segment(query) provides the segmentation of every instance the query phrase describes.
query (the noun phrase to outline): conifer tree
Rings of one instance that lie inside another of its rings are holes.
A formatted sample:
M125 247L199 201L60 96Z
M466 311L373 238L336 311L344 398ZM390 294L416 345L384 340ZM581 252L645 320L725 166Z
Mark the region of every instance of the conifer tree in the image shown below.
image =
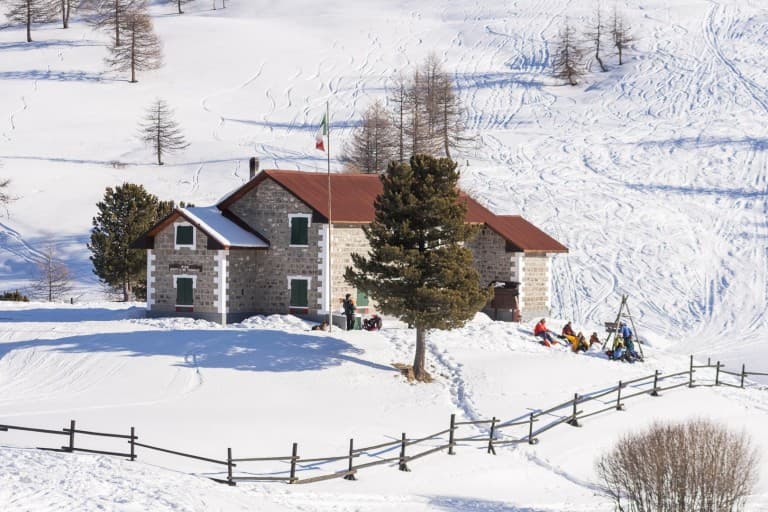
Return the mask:
M573 29L570 26L567 21L559 35L558 45L555 51L552 64L554 76L567 81L570 85L574 86L578 84L578 79L584 74L583 59L583 50L578 46Z
M154 149L157 156L157 161L158 165L163 165L162 156L167 153L177 151L185 148L189 145L185 140L178 125L173 118L173 113L165 101L161 99L157 99L153 105L148 109L144 122L140 127L140 138Z
M90 258L94 267L93 271L103 283L110 287L121 291L125 301L132 300L134 290L142 289L146 274L146 250L131 249L131 244L143 234L163 216L167 215L174 208L172 203L159 202L157 197L147 192L142 185L126 183L115 188L107 187L103 200L97 203L98 214L92 220L93 226L88 247L92 254Z
M33 24L42 23L47 23L55 20L56 12L56 5L54 0L8 0L9 8L7 16L10 21L22 23L26 26L26 38L27 42L32 42L31 29Z
M390 93L389 97L389 101L392 105L391 118L394 131L396 154L399 163L405 163L405 156L407 153L406 129L408 113L408 85L404 76L400 75L396 80L395 84Z
M60 299L72 289L70 281L70 277L69 270L66 264L57 257L55 248L52 245L47 247L43 254L43 258L37 263L37 272L36 279L32 286L33 291L35 295L49 302Z
M606 28L599 1L596 6L595 18L593 24L590 29L586 34L590 41L594 50L594 56L603 72L608 71L601 57L601 51L603 38L605 37Z
M383 313L393 315L416 328L416 344L413 368L414 378L419 381L430 381L425 365L427 331L431 329L452 329L463 325L491 298L491 290L481 286L479 274L472 265L472 253L463 243L475 232L465 222L466 206L459 198L457 165L450 160L420 155L410 158L410 165L393 162L382 176L383 191L375 202L375 220L363 229L371 247L368 255L352 254L353 266L346 269L345 280L358 289L365 290Z
M176 4L177 8L178 14L183 14L182 5L188 2L190 0L167 0L169 1ZM215 9L215 0L214 1L214 11Z
M377 100L369 107L363 115L360 127L355 130L351 142L347 145L345 158L350 169L356 172L371 173L379 173L384 171L389 163L395 158L396 146L396 136L387 111L381 102Z
M611 23L611 36L613 43L613 45L617 52L619 61L619 65L623 65L623 53L635 39L632 35L629 27L622 16L618 12L615 6L613 16Z
M112 42L114 46L120 46L122 42L121 36L121 32L124 26L124 19L128 12L135 9L141 9L145 8L145 0L82 0L78 7L94 14L90 19L90 23L97 28L103 29L112 32Z
M118 40L113 38L113 44L109 51L109 55L106 60L108 65L119 71L131 70L131 84L136 82L136 70L143 70L156 69L161 66L162 56L159 40L155 34L151 19L143 7L129 9L123 13L122 21L118 23L124 35L123 44L120 44Z

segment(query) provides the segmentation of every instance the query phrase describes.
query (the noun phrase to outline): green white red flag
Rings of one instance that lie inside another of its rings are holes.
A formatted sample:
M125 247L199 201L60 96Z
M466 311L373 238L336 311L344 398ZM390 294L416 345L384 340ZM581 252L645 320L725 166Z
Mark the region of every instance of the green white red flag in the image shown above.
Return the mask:
M320 127L316 135L316 142L315 147L319 150L325 152L325 148L324 139L328 134L328 130L327 119L326 114L324 114L321 122Z

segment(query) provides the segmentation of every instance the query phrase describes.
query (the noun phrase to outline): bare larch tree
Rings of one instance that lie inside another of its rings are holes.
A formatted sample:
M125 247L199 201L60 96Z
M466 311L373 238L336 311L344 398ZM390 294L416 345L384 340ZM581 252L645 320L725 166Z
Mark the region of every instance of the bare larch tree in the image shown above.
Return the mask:
M385 171L390 162L396 158L397 146L397 137L395 129L390 120L390 116L383 104L380 100L376 100L366 111L363 115L360 127L355 130L351 140L345 149L347 163L349 169L355 172L372 173L380 173Z
M406 129L407 119L408 85L404 76L400 75L396 80L394 85L390 92L388 100L391 105L391 118L395 136L395 140L396 156L399 163L405 163L407 151Z
M55 21L56 17L57 9L56 3L52 0L8 0L9 9L7 13L7 17L10 21L25 24L26 28L26 38L27 42L32 42L31 29L33 24L50 22Z
M140 127L140 138L154 149L156 153L158 165L163 165L162 158L164 154L180 150L185 148L189 145L185 140L178 125L173 118L173 113L165 101L158 98L148 110L143 122Z
M578 78L584 75L583 58L583 51L578 45L576 41L574 32L567 21L559 35L556 49L553 53L553 59L552 63L554 76L567 81L570 85L575 86L578 82Z
M92 24L96 27L113 33L113 37L112 41L114 46L121 46L121 31L124 27L124 18L129 11L136 9L141 9L145 7L144 0L85 0L80 3L80 8L90 11L94 14L90 19Z
M178 14L183 14L182 5L186 3L190 0L168 0L172 3L175 3L177 6ZM215 8L215 0L214 1L214 10Z
M37 264L37 272L35 281L32 285L33 293L38 297L51 302L59 299L71 290L70 276L68 268L66 264L56 257L56 251L53 245L46 247L41 260Z
M605 36L606 29L602 14L600 3L596 3L596 10L593 24L587 32L586 34L594 50L594 56L600 67L603 72L608 71L601 57L601 47L602 41Z
M623 65L623 56L624 52L635 39L631 34L629 26L626 23L624 19L618 12L616 8L614 8L613 17L611 21L611 36L613 45L617 52L619 61L619 65Z
M62 22L62 27L65 29L69 28L69 22L70 16L72 9L72 0L59 0Z
M144 8L136 8L124 12L121 24L124 35L123 44L119 45L113 40L114 44L109 50L109 55L106 60L108 65L119 71L131 70L131 84L136 82L136 70L158 69L162 62L162 55L159 41L154 31L151 19Z

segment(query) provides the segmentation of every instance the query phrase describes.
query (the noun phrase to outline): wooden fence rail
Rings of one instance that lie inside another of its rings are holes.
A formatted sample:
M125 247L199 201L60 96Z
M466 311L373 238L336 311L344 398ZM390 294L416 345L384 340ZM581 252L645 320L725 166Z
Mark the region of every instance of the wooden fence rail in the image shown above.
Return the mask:
M218 482L234 486L238 482L261 481L276 481L305 484L339 478L355 480L360 470L384 464L397 464L400 471L410 471L408 463L448 449L448 455L454 455L456 447L464 443L480 442L485 444L487 453L496 455L495 447L520 443L537 444L540 435L564 423L579 427L581 420L611 411L622 411L626 400L645 395L659 397L660 393L685 386L694 387L696 382L693 377L697 370L708 369L714 370L714 386L744 388L748 376L768 376L765 372L748 372L743 364L740 372L730 371L718 360L713 364L710 357L705 365L696 365L691 355L688 370L663 375L658 369L652 374L625 381L619 381L617 385L591 393L574 395L571 399L544 410L537 410L519 418L503 421L498 418L458 421L455 414L451 414L449 428L419 438L409 438L403 432L398 439L355 449L354 439L350 439L348 454L323 457L303 458L298 455L298 443L292 443L291 456L233 458L232 448L228 448L226 460L211 458L139 442L134 427L130 427L130 434L107 433L76 428L76 420L71 420L69 426L59 430L13 425L0 424L0 432L18 431L67 436L68 444L59 448L39 448L46 450L100 454L137 459L136 448L165 453L185 458L226 466L226 478L211 478ZM76 436L91 436L127 440L130 448L129 453L79 447L75 445ZM288 476L277 476L273 474L235 473L238 463L284 462L289 463ZM297 470L306 465L316 466L347 460L347 468L330 473L304 478L297 477ZM399 447L399 454L363 463L354 462L364 454L372 457L379 456L374 451L389 452ZM478 428L487 427L487 433L480 432L469 436L456 437L455 433L459 428L468 426ZM415 454L406 453L407 448L428 441L444 441ZM515 436L502 431L515 427L527 426L527 433ZM738 379L738 384L721 380L722 375ZM533 424L545 421L545 417L551 420L536 430ZM593 402L602 405L594 410L584 410ZM671 379L681 380L667 385L661 384ZM628 394L621 391L631 388L635 388Z

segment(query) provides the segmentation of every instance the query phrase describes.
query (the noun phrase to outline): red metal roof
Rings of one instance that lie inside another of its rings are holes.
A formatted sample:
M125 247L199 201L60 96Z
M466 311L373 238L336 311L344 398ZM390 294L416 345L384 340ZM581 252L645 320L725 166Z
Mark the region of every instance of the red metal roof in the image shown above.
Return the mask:
M331 174L332 210L333 223L369 223L375 219L374 200L382 191L382 185L378 175L372 174ZM467 223L487 225L520 251L529 252L568 252L567 248L520 216L499 216L494 214L463 192L460 197L467 203ZM218 205L220 209L225 209L266 179L271 178L322 216L328 219L328 174L315 172L272 170L265 170L222 200Z

